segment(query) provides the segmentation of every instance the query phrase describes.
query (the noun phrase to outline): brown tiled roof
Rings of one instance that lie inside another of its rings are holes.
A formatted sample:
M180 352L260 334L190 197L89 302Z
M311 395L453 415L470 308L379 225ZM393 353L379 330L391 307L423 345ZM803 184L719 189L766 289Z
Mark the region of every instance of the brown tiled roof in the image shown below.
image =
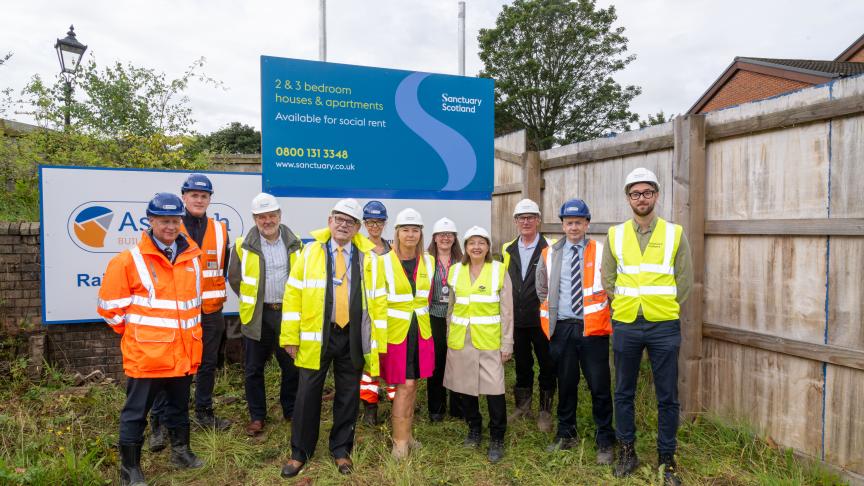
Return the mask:
M739 57L735 59L742 62L750 62L770 64L776 67L797 70L803 72L830 77L842 77L860 74L864 73L864 63L858 62L843 62L814 60L792 59L757 58L753 57Z

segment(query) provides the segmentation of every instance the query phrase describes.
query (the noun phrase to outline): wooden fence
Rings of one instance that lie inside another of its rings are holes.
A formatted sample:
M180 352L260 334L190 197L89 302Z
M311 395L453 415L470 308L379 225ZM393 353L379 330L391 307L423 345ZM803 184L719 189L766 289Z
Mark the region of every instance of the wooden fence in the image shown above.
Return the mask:
M710 413L751 424L773 441L845 471L853 481L864 477L864 252L864 78L852 78L717 112L676 118L669 123L601 139L535 152L526 151L523 131L496 139L493 205L493 237L498 244L515 237L511 208L522 197L530 197L542 205L544 233L559 233L558 206L571 196L586 199L593 216L590 233L603 242L608 227L631 217L622 186L626 173L640 165L656 172L661 184L658 214L683 225L693 249L694 290L682 309L682 342L679 393L684 414Z

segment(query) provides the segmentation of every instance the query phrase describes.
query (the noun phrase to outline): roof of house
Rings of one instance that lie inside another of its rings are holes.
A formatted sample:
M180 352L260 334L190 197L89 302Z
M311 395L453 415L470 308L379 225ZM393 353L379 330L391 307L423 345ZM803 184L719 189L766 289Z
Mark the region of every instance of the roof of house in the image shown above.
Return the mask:
M737 60L761 63L765 65L771 65L808 73L833 77L840 77L860 74L864 73L864 63L858 62L844 62L815 60L791 59L756 58L746 57L738 57Z
M850 59L857 53L863 49L864 49L864 35L862 35L839 55L835 59L835 61L842 62L848 61Z

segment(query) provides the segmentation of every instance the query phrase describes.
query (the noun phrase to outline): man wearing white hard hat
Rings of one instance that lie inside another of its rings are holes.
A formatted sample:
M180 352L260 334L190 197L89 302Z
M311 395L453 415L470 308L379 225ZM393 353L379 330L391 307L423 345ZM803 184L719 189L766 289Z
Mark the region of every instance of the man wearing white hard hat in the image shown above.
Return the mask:
M513 212L514 222L519 233L517 238L504 244L501 252L513 285L514 335L514 356L516 375L514 391L516 410L509 416L510 421L532 417L532 399L534 383L534 356L539 364L539 413L537 419L538 428L545 432L552 432L552 420L551 409L556 387L556 369L549 353L549 343L541 328L540 321L540 301L537 296L535 272L543 250L555 242L540 233L541 215L539 205L530 199L523 199L516 204Z
M328 371L332 364L334 380L333 418L329 441L330 452L340 474L350 474L353 470L352 453L360 396L360 379L364 368L371 377L379 375L378 354L386 344L386 337L379 337L379 328L386 332L386 300L381 259L372 251L376 245L358 232L364 211L355 199L343 199L336 203L330 213L327 227L310 233L314 240L303 249L291 271L283 301L282 330L279 343L295 359L300 378L291 436L291 459L282 468L281 475L285 478L296 477L314 454L321 425L321 411L323 388Z
M237 239L231 252L228 275L230 285L239 298L239 313L245 349L245 392L250 418L245 432L250 436L257 436L263 432L267 418L267 411L264 374L266 364L274 353L281 370L280 401L284 420L291 420L294 412L298 381L298 373L292 358L279 345L278 341L281 329L282 311L282 300L289 273L302 246L302 242L288 227L281 223L281 209L275 197L262 192L252 200L251 210L255 224L246 235Z
M678 356L681 340L679 309L690 292L693 276L689 244L681 226L656 216L655 207L660 195L659 183L655 174L646 168L638 168L627 174L623 191L633 213L633 218L609 229L602 262L603 286L612 301L613 347L615 370L615 390L614 394L616 433L621 449L613 474L617 477L628 476L638 468L639 461L635 451L636 434L634 400L643 351L647 350L652 369L658 409L658 435L657 440L658 462L664 470L665 484L681 484L676 474L675 451L680 407L677 394L678 378Z

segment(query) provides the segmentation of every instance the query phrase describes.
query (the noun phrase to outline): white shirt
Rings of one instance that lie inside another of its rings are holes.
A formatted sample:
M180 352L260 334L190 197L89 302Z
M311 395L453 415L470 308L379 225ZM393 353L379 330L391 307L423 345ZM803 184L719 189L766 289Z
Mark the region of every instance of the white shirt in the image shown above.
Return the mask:
M286 283L288 278L289 262L288 255L284 244L281 238L281 231L279 236L275 242L271 242L262 236L261 239L261 246L265 264L264 297L264 303L282 303Z

